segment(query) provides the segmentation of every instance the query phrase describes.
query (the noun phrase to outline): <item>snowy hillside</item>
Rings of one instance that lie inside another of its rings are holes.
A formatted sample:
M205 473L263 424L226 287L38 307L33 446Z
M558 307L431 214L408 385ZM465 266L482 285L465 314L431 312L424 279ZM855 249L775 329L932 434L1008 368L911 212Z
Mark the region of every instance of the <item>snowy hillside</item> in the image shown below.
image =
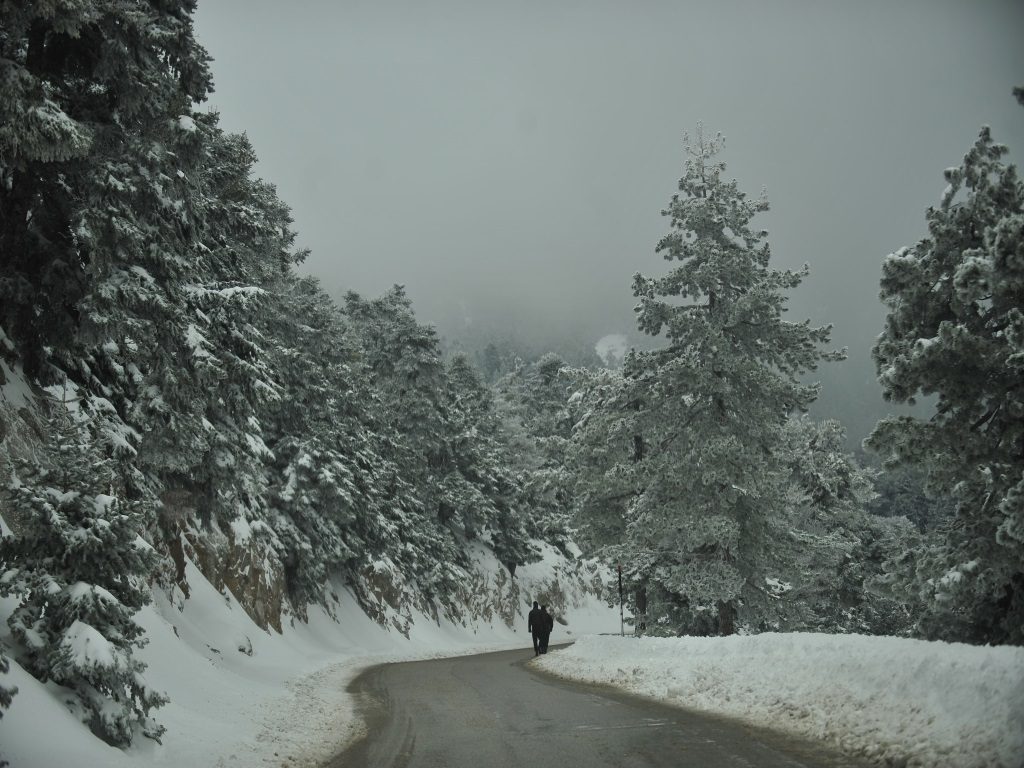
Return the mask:
M848 753L865 757L880 765L924 768L1019 768L1024 758L1024 648L984 647L886 637L792 633L723 637L645 638L591 637L533 662L545 670L571 679L609 684L677 706L720 714L829 742Z
M128 750L114 749L96 737L66 709L60 688L39 683L14 662L4 681L20 689L0 723L0 754L15 768L73 765L82 768L127 768L169 763L194 768L272 764L315 766L359 733L360 724L345 686L364 667L386 661L401 660L531 646L525 616L531 595L560 591L563 608L555 611L561 620L553 635L556 642L594 631L612 631L618 627L618 615L567 575L578 568L549 549L543 562L524 568L503 592L496 587L502 567L479 550L475 556L478 584L476 609L490 616L461 624L409 613L408 638L396 629L378 625L365 614L352 594L337 584L330 617L322 607L310 608L308 624L294 619L280 634L259 628L230 593L217 592L191 562L186 567L191 596L186 600L176 588L170 597L157 589L153 602L137 615L150 641L138 655L149 665L144 677L151 687L169 696L171 702L153 713L167 729L161 744L139 737ZM0 638L7 635L6 620L16 601L0 600ZM496 608L504 604L510 627Z

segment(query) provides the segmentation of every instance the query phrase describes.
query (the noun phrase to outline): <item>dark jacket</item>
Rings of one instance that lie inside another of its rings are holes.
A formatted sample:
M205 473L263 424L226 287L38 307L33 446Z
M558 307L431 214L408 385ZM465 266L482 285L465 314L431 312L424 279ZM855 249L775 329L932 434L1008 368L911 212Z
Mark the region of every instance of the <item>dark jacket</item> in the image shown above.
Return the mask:
M540 608L533 608L528 615L528 631L534 634L539 634L544 631L546 627L546 623L544 619L544 615Z
M549 614L541 607L541 615L539 621L538 620L539 627L538 631L545 634L549 634L553 630L554 620L553 616Z

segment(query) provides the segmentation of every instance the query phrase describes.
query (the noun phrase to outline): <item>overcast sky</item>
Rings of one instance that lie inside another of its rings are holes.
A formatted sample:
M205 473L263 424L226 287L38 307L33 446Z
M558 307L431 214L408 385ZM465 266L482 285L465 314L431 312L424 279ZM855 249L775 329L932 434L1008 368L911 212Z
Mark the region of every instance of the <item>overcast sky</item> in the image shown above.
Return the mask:
M778 268L810 263L811 277L792 296L790 318L834 323L836 346L850 346L850 360L825 376L823 402L873 418L882 407L868 356L885 316L876 296L883 256L923 235L925 209L939 200L943 168L958 163L984 123L1020 157L1024 156L1024 112L1010 92L1024 81L1024 2L987 0L753 0L742 2L473 1L451 2L200 0L196 34L212 55L216 91L210 101L228 130L247 131L261 160L259 169L293 208L300 244L313 250L306 266L336 296L349 289L374 296L394 283L405 284L420 317L452 337L464 323L514 325L523 333L580 334L593 338L633 330L631 275L664 273L668 265L653 253L667 222L660 215L682 172L682 134L698 124L725 135L728 172L752 195L765 186L773 210L762 218Z

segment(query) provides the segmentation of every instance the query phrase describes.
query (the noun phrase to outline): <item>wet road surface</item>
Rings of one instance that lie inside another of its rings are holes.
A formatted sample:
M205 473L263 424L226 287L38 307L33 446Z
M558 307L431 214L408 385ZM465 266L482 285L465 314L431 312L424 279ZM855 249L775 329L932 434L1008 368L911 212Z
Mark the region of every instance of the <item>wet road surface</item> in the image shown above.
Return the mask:
M567 682L533 670L525 663L533 658L532 649L446 659L383 665L368 669L350 684L370 734L327 763L325 768L572 768L576 766L619 768L661 766L677 768L862 768L867 764L834 753L824 746L716 717L662 705L604 687Z

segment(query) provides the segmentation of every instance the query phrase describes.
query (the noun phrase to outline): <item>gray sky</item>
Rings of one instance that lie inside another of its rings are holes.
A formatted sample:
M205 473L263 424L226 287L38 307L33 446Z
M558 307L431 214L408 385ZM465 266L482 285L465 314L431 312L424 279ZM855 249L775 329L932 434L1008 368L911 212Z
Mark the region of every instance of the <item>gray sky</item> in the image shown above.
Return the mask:
M335 296L348 289L375 296L394 283L405 284L421 318L453 337L469 317L476 327L509 324L526 334L599 336L633 330L631 274L662 274L668 266L653 251L667 224L660 215L682 171L681 135L701 122L726 136L727 169L751 195L766 187L773 211L763 217L778 268L811 264L811 277L792 296L790 318L835 323L835 345L850 347L850 360L823 374L822 413L841 414L858 440L885 408L874 381L869 349L885 317L877 298L881 259L924 234L924 210L939 200L943 168L957 164L985 122L1020 158L1024 153L1024 113L1010 93L1024 81L1024 2L985 0L765 0L701 2L508 1L449 2L200 0L196 34L212 55L216 91L211 100L228 130L247 131L261 160L260 172L292 207L301 244L313 252L306 266Z

